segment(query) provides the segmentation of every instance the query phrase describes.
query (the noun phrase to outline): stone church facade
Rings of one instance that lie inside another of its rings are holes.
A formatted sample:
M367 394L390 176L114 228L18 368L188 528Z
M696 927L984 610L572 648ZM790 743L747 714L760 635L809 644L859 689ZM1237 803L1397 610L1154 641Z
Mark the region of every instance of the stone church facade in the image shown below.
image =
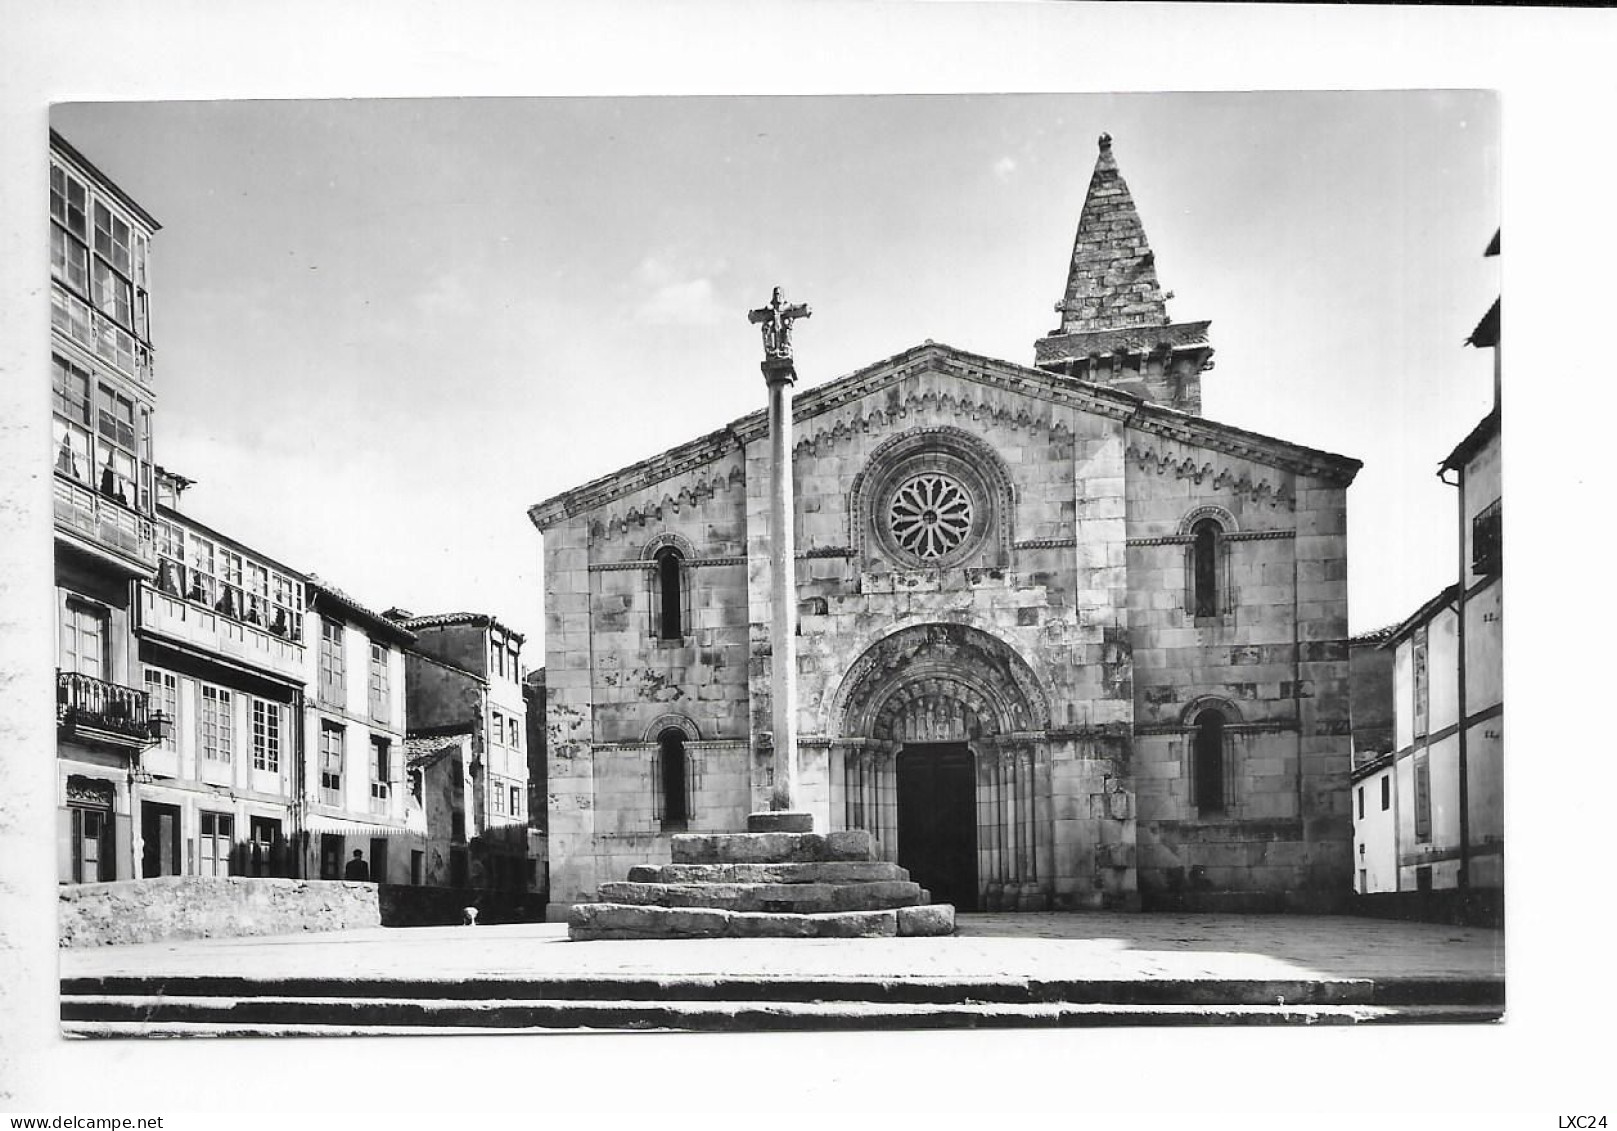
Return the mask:
M863 828L938 899L965 909L1329 908L1352 889L1345 495L1359 462L1202 419L1200 383L1211 357L1207 323L1172 323L1134 204L1104 137L1074 246L1059 328L1036 343L1034 368L928 342L794 397L801 804L821 829ZM544 538L552 913L641 864L668 862L673 832L741 831L748 812L768 807L771 771L769 437L763 412L534 506L529 515Z

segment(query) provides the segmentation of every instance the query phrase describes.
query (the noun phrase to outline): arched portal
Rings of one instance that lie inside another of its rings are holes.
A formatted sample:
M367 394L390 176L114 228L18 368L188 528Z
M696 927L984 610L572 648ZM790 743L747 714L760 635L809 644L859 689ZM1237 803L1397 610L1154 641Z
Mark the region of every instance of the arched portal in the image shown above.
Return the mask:
M853 663L833 701L829 726L839 750L842 824L872 831L885 858L899 863L938 900L964 909L1047 906L1051 890L1050 795L1045 733L1048 725L1047 698L1031 668L1008 644L988 633L966 625L938 623L908 627L877 641Z

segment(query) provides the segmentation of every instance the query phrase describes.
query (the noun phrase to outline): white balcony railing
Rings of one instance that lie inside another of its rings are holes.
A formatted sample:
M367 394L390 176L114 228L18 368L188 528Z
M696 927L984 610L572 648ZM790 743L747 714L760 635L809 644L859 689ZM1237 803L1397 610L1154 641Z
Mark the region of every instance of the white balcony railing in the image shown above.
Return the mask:
M206 605L161 591L150 584L142 584L139 605L140 625L142 629L300 681L304 678L305 651L302 643L266 628L212 609Z
M56 525L82 535L106 548L116 551L153 570L156 565L155 523L128 507L59 475L55 479L54 509Z

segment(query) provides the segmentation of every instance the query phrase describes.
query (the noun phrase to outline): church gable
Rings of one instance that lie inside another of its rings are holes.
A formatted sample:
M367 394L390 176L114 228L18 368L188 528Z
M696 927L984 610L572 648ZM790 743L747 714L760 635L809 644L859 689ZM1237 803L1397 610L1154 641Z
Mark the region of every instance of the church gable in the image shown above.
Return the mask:
M775 798L776 746L797 748L802 803L820 829L868 831L884 860L917 867L967 908L1171 905L1183 889L1270 896L1338 890L1346 857L1346 494L1359 462L1202 418L1199 379L1211 355L1206 323L1173 323L1133 201L1104 141L1072 255L1060 326L1036 344L1032 368L929 341L791 397L792 542L772 534L774 452L764 410L530 508L544 536L553 849L557 890L578 899L595 878L665 854L674 831L732 831ZM952 818L940 842L917 842L903 816L923 793L947 789ZM765 372L778 392L791 361L766 334ZM940 846L970 846L939 864Z
M792 402L796 429L795 458L813 461L865 446L870 436L887 437L907 427L953 425L1004 441L995 445L1016 457L1069 443L1073 435L1098 426L1087 418L1128 422L1131 457L1141 463L1171 461L1178 472L1211 476L1257 494L1280 492L1284 476L1236 469L1224 456L1279 472L1299 472L1345 487L1359 467L1358 461L1289 443L1160 406L1125 391L928 342L823 385L800 392ZM530 518L541 531L573 515L588 513L604 532L634 528L727 489L739 480L735 454L767 437L767 418L761 410L714 432L539 503L529 510ZM799 469L799 498L810 488Z

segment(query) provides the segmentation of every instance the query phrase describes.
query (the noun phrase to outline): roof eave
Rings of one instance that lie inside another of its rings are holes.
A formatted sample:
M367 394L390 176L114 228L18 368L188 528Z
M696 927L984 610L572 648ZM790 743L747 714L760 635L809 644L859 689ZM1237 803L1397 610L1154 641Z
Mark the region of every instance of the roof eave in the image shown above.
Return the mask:
M1501 425L1501 414L1497 407L1488 413L1458 445L1444 458L1439 468L1440 472L1463 469L1483 446L1499 434Z
M416 641L416 635L397 623L359 603L351 597L316 580L306 578L305 585L308 596L308 605L311 611L319 611L318 605L326 601L334 611L341 611L354 620L402 645L409 645Z

